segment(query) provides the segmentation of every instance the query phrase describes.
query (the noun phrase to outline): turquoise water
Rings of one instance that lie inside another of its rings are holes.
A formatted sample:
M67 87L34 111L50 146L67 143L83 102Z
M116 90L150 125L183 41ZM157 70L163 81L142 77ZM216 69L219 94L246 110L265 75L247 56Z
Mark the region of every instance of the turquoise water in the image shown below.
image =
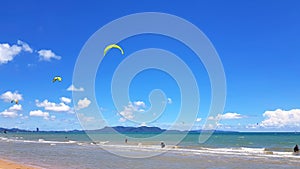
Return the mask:
M48 141L62 141L62 142L70 140L80 142L105 142L108 144L123 144L126 137L129 144L136 144L141 143L145 145L155 145L160 144L160 141L164 141L168 145L176 145L185 148L220 148L238 148L242 147L253 148L265 148L269 150L282 151L291 151L296 144L300 144L300 133L214 133L205 143L201 144L198 143L199 134L187 134L185 137L185 134L164 134L156 138L158 134L152 133L140 133L124 134L121 136L111 133L90 133L89 136L83 132L71 133L56 133L52 132L46 133L40 132L38 133L35 132L31 133L15 133L1 134L0 136L13 139L37 141L41 139ZM178 144L175 140L180 137L184 137L182 141ZM143 139L147 137L147 140Z

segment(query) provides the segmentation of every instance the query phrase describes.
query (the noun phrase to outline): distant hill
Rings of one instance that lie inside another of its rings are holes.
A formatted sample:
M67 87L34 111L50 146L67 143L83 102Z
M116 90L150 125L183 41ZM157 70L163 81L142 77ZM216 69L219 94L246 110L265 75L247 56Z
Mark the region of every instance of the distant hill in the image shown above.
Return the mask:
M4 128L0 128L0 132L2 132L2 133L6 131L7 132L28 132L28 130L25 130L16 128L8 129Z
M89 132L106 133L114 132L116 131L120 133L160 133L164 132L171 133L192 133L209 132L213 132L209 130L194 130L188 131L170 130L162 129L158 127L149 127L145 126L137 127L128 127L120 126L116 126L114 127L105 127L101 129L94 130L90 130L86 131L85 132ZM4 128L0 128L0 133L4 133L4 131L9 132L37 132L35 131L27 130L15 128L9 129ZM79 132L83 132L85 131L81 130L71 130L69 131L38 131L41 132L53 132L57 133L74 132L78 133ZM216 130L215 133L233 133L233 131L220 131Z
M144 126L138 127L127 127L121 126L118 126L114 127L104 127L103 129L95 130L91 130L93 131L102 132L100 133L107 132L112 132L116 131L120 133L160 133L166 131L165 129L161 129L158 127L148 127Z

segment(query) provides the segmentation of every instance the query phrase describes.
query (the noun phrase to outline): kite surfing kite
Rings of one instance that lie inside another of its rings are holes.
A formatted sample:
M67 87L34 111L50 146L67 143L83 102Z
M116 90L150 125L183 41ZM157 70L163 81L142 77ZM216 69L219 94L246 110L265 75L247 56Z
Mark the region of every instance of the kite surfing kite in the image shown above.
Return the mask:
M11 103L19 104L18 103L20 102L16 99L12 100Z
M55 76L52 81L53 82L59 81L60 83L62 80L63 79L59 76Z
M113 48L116 48L120 50L123 56L124 52L123 49L118 45L114 44L110 44L112 45L107 45L109 46L105 47L104 52L104 57L108 51Z

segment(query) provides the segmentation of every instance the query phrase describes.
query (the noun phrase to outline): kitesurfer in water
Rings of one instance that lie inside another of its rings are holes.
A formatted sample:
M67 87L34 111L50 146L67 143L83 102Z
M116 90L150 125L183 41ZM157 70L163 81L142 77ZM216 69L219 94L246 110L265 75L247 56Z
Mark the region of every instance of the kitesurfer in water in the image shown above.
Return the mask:
M163 142L161 142L161 148L164 148L165 147L165 143Z
M294 153L298 153L299 151L298 145L296 143L296 146L294 148Z

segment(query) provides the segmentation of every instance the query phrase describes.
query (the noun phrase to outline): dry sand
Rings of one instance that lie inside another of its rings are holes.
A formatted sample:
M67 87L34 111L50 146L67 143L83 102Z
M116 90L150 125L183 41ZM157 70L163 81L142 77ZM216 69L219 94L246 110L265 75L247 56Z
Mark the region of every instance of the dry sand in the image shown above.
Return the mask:
M19 164L15 162L6 160L0 159L0 169L37 169L39 168L35 168L31 166L27 166Z

